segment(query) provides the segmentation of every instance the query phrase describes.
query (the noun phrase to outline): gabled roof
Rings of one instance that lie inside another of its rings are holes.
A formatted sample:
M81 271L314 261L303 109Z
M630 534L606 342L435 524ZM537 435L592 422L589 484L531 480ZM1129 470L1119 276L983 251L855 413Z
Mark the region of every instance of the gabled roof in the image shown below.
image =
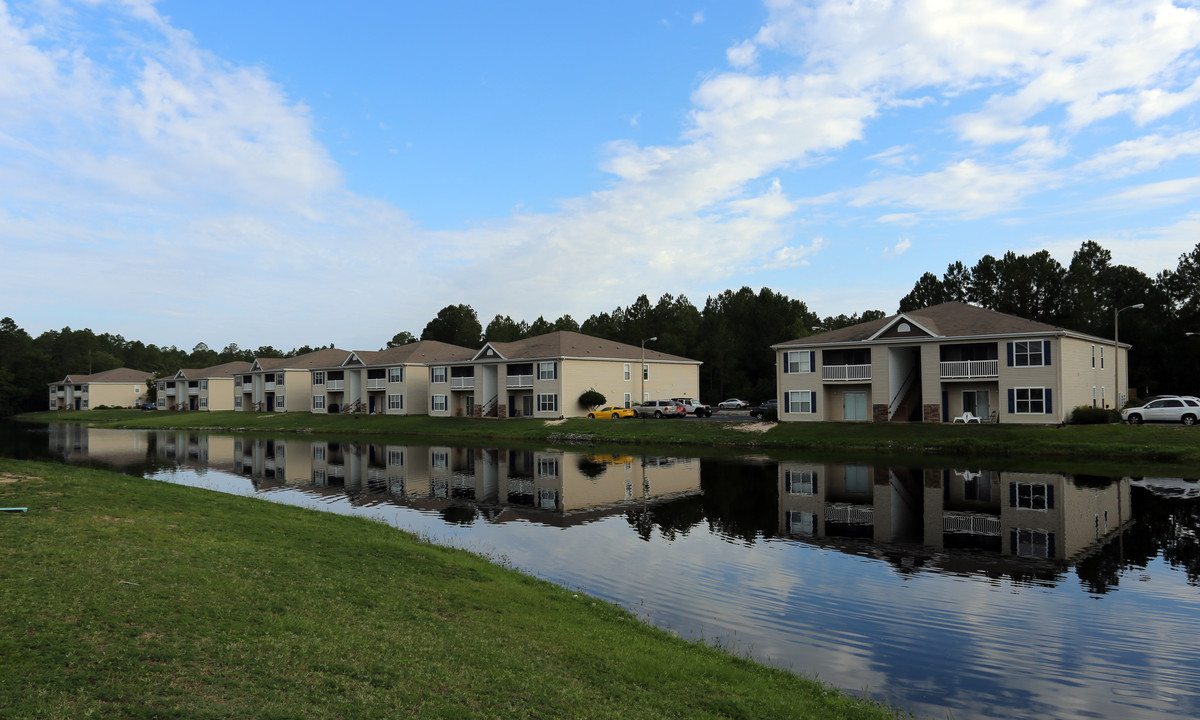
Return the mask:
M393 347L378 351L352 351L338 366L360 365L368 367L382 367L409 364L424 364L461 361L471 359L476 352L472 349L438 341L425 340Z
M118 368L91 374L68 374L62 382L71 384L82 383L139 383L144 382L154 373L127 368Z
M191 379L230 378L235 374L239 374L249 371L252 366L250 362L242 361L233 361L200 369L180 369L174 378Z
M978 336L1069 334L1085 337L1089 336L1042 322L1030 320L964 303L949 302L866 322L773 345L772 348L879 341L902 339L912 340L930 338L968 338ZM910 326L906 335L897 332L902 324Z
M630 360L640 361L644 355L641 347L595 337L571 331L557 331L512 342L488 342L471 360L488 360L487 351L490 347L496 353L495 358L510 361L526 359L563 358L584 358ZM644 351L645 361L701 364L700 361L660 352L647 347Z
M250 370L255 371L290 370L305 370L313 368L336 367L348 356L349 351L333 348L326 348L290 358L256 358Z

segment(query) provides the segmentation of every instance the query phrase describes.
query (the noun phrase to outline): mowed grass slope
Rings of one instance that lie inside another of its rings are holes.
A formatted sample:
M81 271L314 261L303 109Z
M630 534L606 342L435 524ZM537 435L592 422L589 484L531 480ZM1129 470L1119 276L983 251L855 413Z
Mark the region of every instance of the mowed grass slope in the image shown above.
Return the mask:
M764 667L644 625L614 606L492 564L468 553L437 547L377 523L88 469L0 460L0 507L28 506L28 515L0 514L0 718L408 718L891 718L888 709L849 698L784 671Z

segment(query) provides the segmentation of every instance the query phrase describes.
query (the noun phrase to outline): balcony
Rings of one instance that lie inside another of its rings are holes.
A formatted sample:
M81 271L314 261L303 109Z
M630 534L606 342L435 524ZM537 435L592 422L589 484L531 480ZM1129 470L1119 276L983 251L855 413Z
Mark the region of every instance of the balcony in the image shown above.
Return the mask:
M165 394L168 396L172 396L176 395L176 388L172 387L165 390Z
M474 376L470 377L452 377L450 383L451 389L474 389Z
M367 390L382 390L386 389L386 379L367 379Z
M265 391L274 391L277 384L273 381L269 381L265 383Z
M534 377L531 373L527 375L507 375L506 388L532 388Z
M940 379L963 379L986 378L998 378L999 360L987 360L961 361L940 362Z
M981 535L1000 536L1002 529L1001 519L995 516L960 514L945 514L943 518L943 532L964 533Z
M343 378L338 380L328 380L326 384L326 389L329 391L343 391L345 382ZM267 388L270 389L270 386Z
M826 365L822 367L822 380L838 382L859 382L872 380L872 367L869 363L861 365Z
M188 393L186 393L190 396L198 396L199 394L199 389L197 388L188 388Z
M825 520L829 522L835 522L859 524L873 524L873 507L852 506L844 505L827 505L824 512Z

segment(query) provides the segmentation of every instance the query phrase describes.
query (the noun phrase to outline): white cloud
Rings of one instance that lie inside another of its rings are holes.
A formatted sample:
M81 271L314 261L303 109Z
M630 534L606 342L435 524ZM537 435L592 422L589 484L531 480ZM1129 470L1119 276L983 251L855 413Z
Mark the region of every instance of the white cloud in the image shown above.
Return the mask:
M893 259L905 253L911 248L912 244L910 239L906 237L900 239L896 244L888 248L883 251L883 256L888 259Z
M1144 172L1166 165L1179 157L1200 154L1200 130L1193 130L1170 136L1153 134L1122 142L1101 151L1075 168L1080 175L1099 174L1110 177L1121 177Z
M1155 206L1178 203L1200 197L1200 177L1190 177L1152 183L1136 186L1100 201L1101 206L1126 205L1142 207L1151 205Z
M732 67L740 69L746 69L754 66L757 55L756 47L752 41L746 40L727 49L726 54L727 60Z
M968 159L957 162L938 171L918 176L898 176L870 182L850 192L850 203L855 206L885 205L918 208L927 212L934 212L962 218L975 218L1009 211L1018 207L1023 198L1034 192L1051 186L1058 181L1057 175L1046 171L1019 166L989 167Z

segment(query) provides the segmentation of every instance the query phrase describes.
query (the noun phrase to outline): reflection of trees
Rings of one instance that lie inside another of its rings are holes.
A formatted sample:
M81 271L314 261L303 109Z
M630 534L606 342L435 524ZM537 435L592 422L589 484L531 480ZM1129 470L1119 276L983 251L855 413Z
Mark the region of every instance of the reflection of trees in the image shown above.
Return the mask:
M1144 488L1132 487L1131 500L1135 521L1116 538L1107 543L1092 555L1076 563L1076 572L1089 592L1102 594L1118 587L1121 573L1133 568L1146 568L1150 561L1159 555L1174 567L1181 568L1185 571L1189 584L1200 585L1200 539L1197 535L1200 528L1200 501L1163 498Z
M463 525L469 525L473 523L478 515L475 507L469 505L465 506L453 505L444 509L441 514L443 518L447 523Z
M608 468L608 464L597 461L586 455L581 455L577 463L579 471L586 477L593 480L606 472Z
M750 543L761 537L773 537L778 531L778 474L775 464L754 465L735 462L701 460L701 494L682 498L627 512L626 519L642 539L649 540L656 526L668 541L686 532L707 519L710 530L728 539L735 539Z

